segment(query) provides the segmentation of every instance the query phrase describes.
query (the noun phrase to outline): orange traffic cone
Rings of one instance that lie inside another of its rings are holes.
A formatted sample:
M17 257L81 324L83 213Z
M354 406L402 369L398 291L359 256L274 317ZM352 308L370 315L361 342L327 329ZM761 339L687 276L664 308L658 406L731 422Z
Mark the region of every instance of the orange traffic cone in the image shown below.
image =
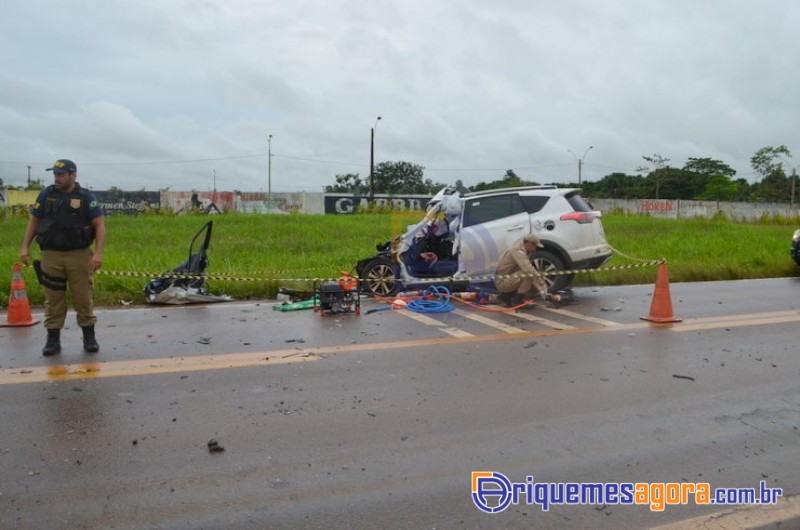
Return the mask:
M649 315L641 317L641 319L658 323L668 323L681 322L682 319L674 317L669 286L668 274L666 264L667 263L663 262L659 265L656 282Z
M0 325L1 327L22 326L30 326L39 322L38 318L33 320L21 272L21 264L15 263L13 267L12 279L7 316L7 322Z

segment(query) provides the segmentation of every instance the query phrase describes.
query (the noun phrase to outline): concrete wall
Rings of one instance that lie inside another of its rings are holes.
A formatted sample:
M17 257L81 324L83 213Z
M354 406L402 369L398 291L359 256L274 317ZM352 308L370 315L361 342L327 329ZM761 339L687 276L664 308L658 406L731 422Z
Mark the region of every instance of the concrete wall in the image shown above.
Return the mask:
M215 209L221 212L264 213L322 213L322 207L316 204L320 201L309 200L309 195L323 195L321 194L291 193L275 193L265 199L265 194L256 192L173 192L160 193L161 206L176 212L192 210L192 195L197 195L196 199L200 202L204 211L210 209L209 213L216 213Z
M212 213L233 211L247 213L294 213L321 214L325 213L324 193L275 193L266 199L263 193L255 192L243 192L239 193L229 192L184 191L174 192L168 191L156 192L98 191L92 190L107 215L120 213L135 214L163 207L177 213L190 211L194 207L192 198L195 194L195 204L199 203L201 209L208 210ZM25 191L0 189L0 207L17 207L27 209L35 203L39 191Z
M366 205L368 197L343 194L306 193L275 193L266 199L263 193L251 192L195 192L191 191L175 192L105 192L97 191L96 195L108 213L138 213L158 206L155 202L157 194L161 206L176 212L189 211L192 207L192 195L196 193L197 199L205 210L212 204L221 212L233 211L249 213L348 214L360 205ZM753 203L705 201L636 199L627 200L586 198L594 208L607 213L615 211L671 218L712 217L720 212L728 219L753 221L778 216L792 218L800 216L800 208L783 203ZM376 204L390 204L401 209L424 209L429 196L417 195L394 197L376 193ZM27 207L34 204L38 191L0 190L0 206L12 206Z
M10 190L0 189L0 207L9 206L33 206L35 202L39 192L37 191Z
M756 203L707 201L635 199L628 200L614 199L595 199L587 198L594 208L604 212L621 211L627 213L649 215L656 217L681 218L701 217L710 218L720 212L728 219L746 221L756 221L764 217L773 217L780 216L792 218L800 215L800 210L797 206L793 209L787 203Z
M252 192L238 194L234 206L236 212L255 213L314 213L314 208L309 203L309 196L318 194L294 193L274 193L267 197L262 193Z

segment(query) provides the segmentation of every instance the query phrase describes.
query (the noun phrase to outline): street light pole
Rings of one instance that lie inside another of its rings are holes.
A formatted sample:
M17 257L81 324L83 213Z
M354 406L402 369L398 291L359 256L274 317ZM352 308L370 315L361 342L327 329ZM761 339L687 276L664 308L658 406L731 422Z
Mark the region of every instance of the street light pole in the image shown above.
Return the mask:
M273 136L271 133L268 138L268 196L271 196L271 160L272 156L271 151L271 141Z
M370 184L369 203L372 204L374 203L375 188L374 173L374 140L375 130L377 126L378 121L381 120L381 116L377 116L375 124L371 129L370 144Z
M578 158L572 150L568 148L568 152L575 158L578 166L578 185L580 186L582 182L582 168L583 162L585 158L588 153L593 147L591 144L585 151L582 156L583 157Z

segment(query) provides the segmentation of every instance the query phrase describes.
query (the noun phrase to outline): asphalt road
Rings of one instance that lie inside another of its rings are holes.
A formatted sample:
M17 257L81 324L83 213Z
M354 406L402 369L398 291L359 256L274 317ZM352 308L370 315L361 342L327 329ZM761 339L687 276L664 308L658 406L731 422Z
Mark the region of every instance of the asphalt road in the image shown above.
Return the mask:
M0 328L0 528L648 528L731 509L728 505L667 505L663 511L609 502L572 506L554 504L548 511L523 501L492 515L481 512L472 498L472 472L496 472L517 483L708 483L715 488L781 488L785 496L800 492L800 361L795 345L800 317L797 302L798 279L671 284L671 301L680 323L656 326L639 318L649 313L653 285L576 289L574 302L559 309L536 307L513 314L479 311L460 304L450 313L421 315L405 311L365 312L380 305L365 298L361 315L320 316L312 311L279 312L269 303L233 303L209 306L135 308L99 311L100 354L84 355L72 313L62 339L64 353L53 359L39 356L45 337L42 328ZM224 451L210 452L211 439Z

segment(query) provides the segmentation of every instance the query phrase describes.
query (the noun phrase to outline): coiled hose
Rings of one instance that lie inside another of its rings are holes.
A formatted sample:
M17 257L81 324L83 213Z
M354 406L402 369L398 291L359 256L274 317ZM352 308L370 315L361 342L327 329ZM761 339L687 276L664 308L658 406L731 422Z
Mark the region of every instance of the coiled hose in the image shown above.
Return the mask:
M414 299L407 303L407 308L412 311L420 313L442 313L454 310L454 306L450 303L451 293L445 286L432 286L424 290L420 298Z

